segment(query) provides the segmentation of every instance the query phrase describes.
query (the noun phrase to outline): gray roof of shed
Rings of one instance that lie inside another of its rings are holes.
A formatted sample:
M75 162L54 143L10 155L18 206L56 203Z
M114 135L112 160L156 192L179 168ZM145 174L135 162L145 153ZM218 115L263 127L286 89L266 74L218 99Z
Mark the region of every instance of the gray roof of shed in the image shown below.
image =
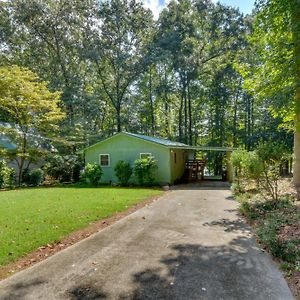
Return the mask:
M125 133L127 135L139 138L147 141L152 142L163 145L169 147L189 147L189 145L183 143L172 141L166 139L149 136L138 134L131 133L127 132L122 132Z
M11 141L9 138L3 135L0 135L0 148L3 148L9 151L12 151L17 149L17 146L12 142Z

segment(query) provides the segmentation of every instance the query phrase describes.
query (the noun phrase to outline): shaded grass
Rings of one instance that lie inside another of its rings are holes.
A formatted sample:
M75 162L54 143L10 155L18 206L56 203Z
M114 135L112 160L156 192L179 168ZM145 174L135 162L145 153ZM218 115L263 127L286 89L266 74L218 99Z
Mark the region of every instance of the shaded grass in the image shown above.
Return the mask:
M0 192L0 266L16 260L22 256L36 249L41 246L58 241L73 231L83 228L93 221L99 220L112 215L117 212L123 211L144 199L162 194L162 190L147 188L118 188L114 187L88 188L80 188L70 187L32 188Z

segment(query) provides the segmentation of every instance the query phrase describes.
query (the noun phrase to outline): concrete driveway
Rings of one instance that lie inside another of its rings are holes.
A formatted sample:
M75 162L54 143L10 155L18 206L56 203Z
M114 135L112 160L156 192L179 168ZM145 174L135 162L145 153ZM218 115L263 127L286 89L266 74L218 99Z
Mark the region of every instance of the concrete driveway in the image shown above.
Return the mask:
M24 300L29 299L164 299L238 299L287 300L294 299L278 268L266 254L258 247L247 226L237 214L237 203L232 199L229 189L221 188L200 187L196 185L189 185L178 187L154 203L132 214L113 225L40 263L5 280L0 283L0 299Z

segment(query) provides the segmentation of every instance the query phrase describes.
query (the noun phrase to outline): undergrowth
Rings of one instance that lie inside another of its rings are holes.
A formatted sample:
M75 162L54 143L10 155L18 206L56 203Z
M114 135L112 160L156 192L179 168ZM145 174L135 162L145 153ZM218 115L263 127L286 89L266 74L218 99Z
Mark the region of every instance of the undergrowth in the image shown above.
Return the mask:
M236 195L236 197L240 202L240 212L254 225L256 233L260 243L275 257L280 259L282 263L281 265L283 270L287 272L300 271L300 239L298 234L293 235L293 228L299 228L300 220L300 211L299 209L291 197L283 197L275 201L262 200L259 194L245 193Z

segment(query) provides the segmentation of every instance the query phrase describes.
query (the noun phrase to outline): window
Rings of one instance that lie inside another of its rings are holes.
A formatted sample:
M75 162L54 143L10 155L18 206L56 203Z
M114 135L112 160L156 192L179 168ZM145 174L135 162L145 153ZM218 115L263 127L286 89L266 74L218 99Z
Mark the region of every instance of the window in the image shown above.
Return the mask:
M100 154L99 157L100 166L103 167L109 167L110 165L110 155L108 154Z
M150 153L140 153L140 159L144 159L152 156L152 154Z

